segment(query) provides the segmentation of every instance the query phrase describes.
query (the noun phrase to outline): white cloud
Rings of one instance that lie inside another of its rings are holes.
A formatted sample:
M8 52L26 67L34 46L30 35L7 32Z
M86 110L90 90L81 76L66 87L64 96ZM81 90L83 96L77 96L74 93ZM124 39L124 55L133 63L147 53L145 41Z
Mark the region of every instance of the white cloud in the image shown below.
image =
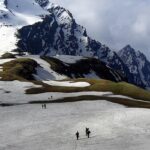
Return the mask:
M148 55L148 53L150 53L150 16L149 18L150 12L150 1L148 0L51 0L51 2L53 2L62 6L70 10L77 21L80 24L86 27L89 35L103 43L107 44L109 46L114 49L120 49L125 46L125 45L130 44L135 48L139 50L141 50ZM150 54L149 55L150 58Z

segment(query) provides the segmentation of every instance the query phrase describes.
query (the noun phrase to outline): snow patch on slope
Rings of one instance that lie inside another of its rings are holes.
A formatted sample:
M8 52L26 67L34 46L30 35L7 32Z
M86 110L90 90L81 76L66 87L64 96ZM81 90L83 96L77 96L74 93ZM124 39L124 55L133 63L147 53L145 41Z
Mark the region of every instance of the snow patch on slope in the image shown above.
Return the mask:
M54 86L58 86L71 87L85 87L90 86L90 84L86 82L79 82L65 81L43 81L44 83Z
M1 65L7 62L14 60L15 59L0 59L0 65Z
M1 43L0 48L0 56L5 53L17 48L15 44L16 44L17 40L16 35L15 37L16 30L17 29L13 27L1 26L0 29L0 45Z
M0 5L0 41L1 39L0 55L1 55L8 51L12 51L12 50L17 48L16 45L16 44L18 40L16 36L17 32L17 30L24 26L33 24L37 22L42 21L42 16L49 14L48 12L39 6L40 5L34 2L36 1L32 0L7 0L7 6L4 5L4 0L1 0Z
M83 60L81 59L86 59L86 58L82 56L78 56L64 55L55 55L57 56L52 56L57 59L58 59L63 62L70 64L73 64L77 62L78 61Z
M37 74L34 75L37 80L45 81L46 79L46 81L53 80L62 80L67 78L66 76L58 74L58 73L52 70L50 64L48 63L44 60L39 57L41 56L35 55L31 55L27 56L23 56L26 58L29 58L34 60L41 66L37 68Z

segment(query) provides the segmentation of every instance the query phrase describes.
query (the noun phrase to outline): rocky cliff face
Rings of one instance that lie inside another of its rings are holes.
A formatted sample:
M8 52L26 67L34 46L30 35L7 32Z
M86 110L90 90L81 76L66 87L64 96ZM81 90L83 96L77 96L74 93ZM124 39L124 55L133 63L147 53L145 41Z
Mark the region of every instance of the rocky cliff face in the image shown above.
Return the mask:
M150 63L147 59L145 55L139 51L134 50L130 45L127 45L127 46L123 48L123 49L118 52L118 54L123 61L127 66L128 67L131 74L133 74L133 82L142 87L150 87Z

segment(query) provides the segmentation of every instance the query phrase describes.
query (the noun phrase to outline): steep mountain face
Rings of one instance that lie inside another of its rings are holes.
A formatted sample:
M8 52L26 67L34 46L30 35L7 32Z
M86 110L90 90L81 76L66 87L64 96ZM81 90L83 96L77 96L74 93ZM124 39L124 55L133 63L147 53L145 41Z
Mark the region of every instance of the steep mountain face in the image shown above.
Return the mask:
M133 82L142 87L150 87L150 63L147 59L145 55L139 51L134 50L130 45L127 45L127 46L118 52L118 54L123 61L128 67L130 71L131 74L133 74Z
M26 26L22 28L18 31L18 38L20 39L17 44L20 50L31 52L29 53L34 54L38 54L48 56L53 56L57 54L62 55L78 55L90 57L97 57L102 61L106 63L109 66L118 71L123 75L128 78L132 76L126 66L116 53L110 50L107 46L103 45L99 42L92 39L88 36L85 28L77 24L71 13L67 10L59 6L50 3L46 0L47 1L36 0L42 7L50 13L50 14L45 17L42 22L39 22L33 25Z

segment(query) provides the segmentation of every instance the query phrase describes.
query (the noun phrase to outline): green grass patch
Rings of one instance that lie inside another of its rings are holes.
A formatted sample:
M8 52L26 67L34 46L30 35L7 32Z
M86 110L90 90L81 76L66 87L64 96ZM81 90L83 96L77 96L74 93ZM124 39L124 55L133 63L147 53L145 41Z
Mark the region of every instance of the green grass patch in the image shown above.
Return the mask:
M13 60L9 62L3 64L3 66L2 64L3 70L4 71L0 72L0 76L3 78L0 80L6 81L21 80L19 81L32 80L34 79L32 75L34 73L36 73L36 70L35 70L38 64L34 60L26 58L20 58Z
M76 82L77 82L81 81L90 83L91 85L87 87L68 87L56 86L52 86L42 83L43 87L41 88L33 88L26 90L27 94L35 94L49 92L61 92L66 93L77 92L90 91L94 91L101 92L99 91L106 92L111 92L117 95L122 95L131 97L135 99L139 99L147 101L150 101L150 92L135 86L125 82L120 82L118 83L107 80L88 79L75 79L73 80L69 79L70 82L70 80ZM38 84L40 84L39 82Z
M8 53L3 54L1 57L1 59L7 59L12 58L16 58L14 54L10 53L6 52Z

